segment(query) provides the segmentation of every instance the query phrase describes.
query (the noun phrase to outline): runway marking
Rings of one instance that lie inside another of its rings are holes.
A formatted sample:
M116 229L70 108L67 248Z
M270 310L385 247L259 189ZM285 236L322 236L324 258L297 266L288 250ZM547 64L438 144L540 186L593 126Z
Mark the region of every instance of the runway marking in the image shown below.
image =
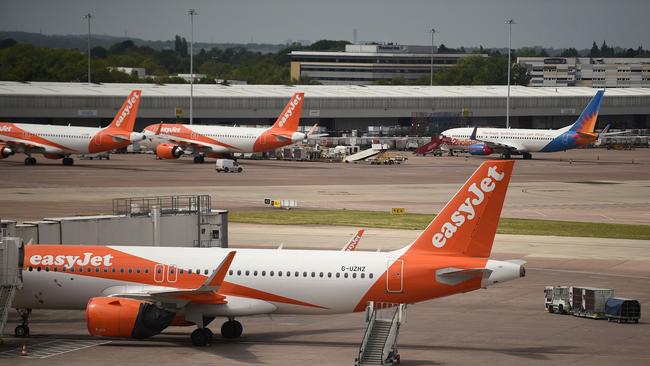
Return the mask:
M617 274L610 274L595 272L586 271L570 270L554 269L550 269L535 267L526 267L526 270L531 270L548 271L552 272L571 273L583 274L603 276L610 277L617 277L628 278L641 279L650 280L650 277L638 276L625 275Z
M21 356L22 346L6 351L0 353L0 359L17 358L42 359L51 357L96 346L106 344L112 342L107 340L84 340L66 339L64 340L55 340L29 345L29 343L27 348L28 354L27 356Z

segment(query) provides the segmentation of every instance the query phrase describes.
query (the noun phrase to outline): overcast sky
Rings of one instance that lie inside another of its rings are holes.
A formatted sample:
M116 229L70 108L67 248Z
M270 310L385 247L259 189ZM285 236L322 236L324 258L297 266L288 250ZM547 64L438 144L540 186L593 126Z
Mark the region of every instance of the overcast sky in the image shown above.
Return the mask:
M283 43L289 40L352 39L353 29L357 29L359 41L395 42L405 44L430 44L429 28L435 27L439 32L436 36L436 44L443 43L448 46L469 46L506 47L508 32L504 20L512 16L518 24L513 26L513 47L538 45L559 48L567 47L588 48L594 39L600 44L605 39L609 45L650 48L650 1L646 0L424 0L236 0L228 1L206 0L41 0L0 0L0 30L39 32L46 34L81 34L86 32L86 24L82 16L88 12L94 13L93 33L141 38L149 40L168 40L179 34L189 38L189 18L185 13L190 8L196 8L199 14L195 19L195 41L245 43L252 40L257 43Z

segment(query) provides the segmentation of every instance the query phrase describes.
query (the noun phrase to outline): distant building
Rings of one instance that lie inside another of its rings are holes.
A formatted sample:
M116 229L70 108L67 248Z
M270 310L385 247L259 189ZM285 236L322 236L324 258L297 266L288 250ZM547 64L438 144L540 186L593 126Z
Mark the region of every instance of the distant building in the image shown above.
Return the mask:
M183 79L187 82L190 82L192 78L192 74L195 82L199 81L198 80L206 78L208 76L205 74L196 74L198 73L190 74L188 73L184 74L180 74L180 73L175 76Z
M146 69L144 68L122 67L110 67L107 69L111 70L115 70L138 78L142 78L146 77Z
M407 80L416 80L430 75L431 67L432 50L431 46L424 46L389 44L378 45L369 44L367 45L346 45L345 52L335 51L292 51L290 55L291 65L291 80L298 80L307 78L326 85L367 85L383 80L391 80L397 78L403 78ZM445 54L433 53L434 72L449 68L456 64L463 57L473 56L488 57L484 54Z
M579 57L518 57L517 62L527 67L531 76L529 86L538 87L554 87L577 86L600 88L627 88L650 87L650 58L601 58Z

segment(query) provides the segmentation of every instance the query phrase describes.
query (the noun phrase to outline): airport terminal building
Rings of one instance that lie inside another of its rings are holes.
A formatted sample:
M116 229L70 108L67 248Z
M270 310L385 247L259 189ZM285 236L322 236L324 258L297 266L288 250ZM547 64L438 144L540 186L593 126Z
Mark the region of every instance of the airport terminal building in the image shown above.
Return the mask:
M424 135L459 126L505 126L507 86L395 86L309 85L289 86L267 85L194 85L193 115L195 124L271 125L293 93L299 91L306 93L301 124L306 127L318 123L334 133L354 130L365 131L372 126L403 126L412 135ZM131 89L142 89L142 96L136 129L140 129L151 123L179 121L189 123L189 85L56 83L52 82L0 82L0 120L9 122L65 124L92 126L107 126ZM572 123L597 91L590 87L573 87L569 88L513 86L511 90L511 127L516 128L558 128ZM615 88L606 90L597 127L601 128L610 122L615 129L650 129L650 88Z

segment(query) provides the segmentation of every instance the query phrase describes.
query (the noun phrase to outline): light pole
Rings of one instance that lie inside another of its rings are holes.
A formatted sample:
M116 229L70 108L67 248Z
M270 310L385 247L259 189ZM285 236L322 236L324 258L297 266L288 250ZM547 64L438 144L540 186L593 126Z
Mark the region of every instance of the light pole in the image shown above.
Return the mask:
M190 54L190 115L189 113L190 119L190 125L193 124L193 82L194 80L193 69L193 20L194 16L198 14L195 9L189 9L187 13L190 17L191 25L191 31Z
M508 24L509 28L509 37L508 56L507 89L507 99L506 122L506 128L510 128L509 119L509 115L510 109L509 105L510 93L510 85L511 63L511 41L512 25L517 23L511 18L505 21L505 24Z
M90 13L89 13L85 15L84 14L84 19L87 19L88 23L88 28L87 47L88 69L87 75L89 85L91 82L91 55L90 46L91 24L91 20L94 16Z
M431 51L430 70L430 84L432 87L433 83L433 70L434 62L433 64L434 52L434 36L436 32L436 31L433 27L430 31L431 35Z

